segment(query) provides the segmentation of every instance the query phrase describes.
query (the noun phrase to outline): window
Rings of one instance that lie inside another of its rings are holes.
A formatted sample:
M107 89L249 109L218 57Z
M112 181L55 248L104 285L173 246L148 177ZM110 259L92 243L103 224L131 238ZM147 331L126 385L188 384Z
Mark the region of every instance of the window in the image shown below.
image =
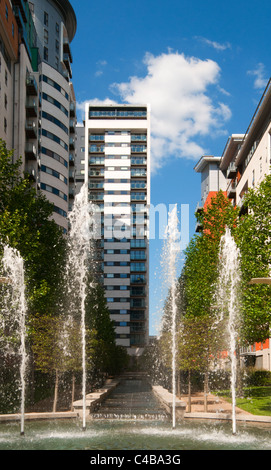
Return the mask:
M55 44L55 48L57 53L59 53L59 43L58 39L56 39Z
M44 47L44 60L47 61L48 61L48 48L46 47Z
M50 114L44 111L43 110L42 115L43 118L48 120L53 123L59 127L67 134L68 134L68 128L59 120Z
M12 21L12 37L14 38L15 31L14 28L14 24Z
M110 297L108 297L107 300L107 302L114 302L114 298Z
M7 22L8 20L8 7L6 3L5 5L5 15Z
M67 117L69 116L69 112L68 111L60 102L53 98L49 95L46 93L42 93L42 98L45 100L49 102L61 110Z
M48 44L48 30L44 29L44 44Z
M56 23L55 32L56 30L56 35L59 36L59 25L60 24Z
M44 11L44 25L47 26L48 26L49 20L48 13Z
M145 265L145 263L131 263L131 271L145 272L144 271L146 270Z
M4 118L4 128L5 134L7 131L7 120L8 119Z

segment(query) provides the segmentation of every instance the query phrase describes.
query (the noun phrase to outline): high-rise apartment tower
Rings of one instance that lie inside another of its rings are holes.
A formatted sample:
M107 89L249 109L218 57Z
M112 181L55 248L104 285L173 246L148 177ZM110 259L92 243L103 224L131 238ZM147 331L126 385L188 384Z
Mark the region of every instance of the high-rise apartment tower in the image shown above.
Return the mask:
M140 355L148 340L149 313L148 308L148 218L150 199L150 111L147 105L140 106L114 105L94 106L87 104L85 111L84 132L82 127L78 128L78 137L77 158L79 165L76 165L79 188L82 181L82 172L89 187L89 198L100 212L101 220L102 275L106 298L111 318L115 322L116 340L117 344L126 347L131 357Z

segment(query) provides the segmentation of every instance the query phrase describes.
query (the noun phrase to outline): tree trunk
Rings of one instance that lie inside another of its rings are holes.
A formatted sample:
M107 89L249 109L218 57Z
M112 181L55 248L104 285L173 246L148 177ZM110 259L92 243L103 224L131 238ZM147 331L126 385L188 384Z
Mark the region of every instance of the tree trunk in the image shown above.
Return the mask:
M204 412L207 412L208 410L208 371L205 372L204 383Z
M181 397L181 372L179 369L177 376L177 396L180 397Z
M73 410L73 404L75 396L75 376L73 372L72 379L72 390L71 405L71 410Z
M191 410L191 370L189 370L188 375L188 411L190 414Z
M59 377L58 369L56 369L55 388L54 393L53 412L55 413L56 412L58 396Z
M236 348L236 369L237 367L236 373L237 377L236 378L236 391L237 397L242 397L243 395L243 387L241 373L240 351L240 348L239 343Z

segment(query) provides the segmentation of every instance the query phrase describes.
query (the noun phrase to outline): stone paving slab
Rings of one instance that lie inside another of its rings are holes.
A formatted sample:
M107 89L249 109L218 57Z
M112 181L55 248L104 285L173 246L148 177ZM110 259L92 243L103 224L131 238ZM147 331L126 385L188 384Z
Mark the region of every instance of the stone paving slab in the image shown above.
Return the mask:
M25 420L32 420L51 419L60 419L75 418L79 417L77 412L72 412L66 411L68 412L39 412L25 413L25 417L24 415ZM2 414L4 415L0 415L0 422L14 421L18 421L22 418L20 414Z

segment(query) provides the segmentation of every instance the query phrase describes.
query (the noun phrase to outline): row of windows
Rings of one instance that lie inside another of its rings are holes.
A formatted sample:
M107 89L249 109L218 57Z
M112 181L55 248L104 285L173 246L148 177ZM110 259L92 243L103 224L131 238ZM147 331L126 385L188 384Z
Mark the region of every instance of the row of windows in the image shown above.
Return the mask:
M102 117L144 117L148 116L146 110L129 110L111 109L105 110L107 109L102 109L96 110L90 109L89 112L89 118Z
M68 111L60 102L53 98L49 95L43 92L42 94L42 98L47 101L54 105L55 106L63 112L67 117L69 116L69 112Z
M56 153L42 146L41 151L43 154L48 156L59 162L65 166L67 169L68 167L68 162L62 157Z
M69 96L67 92L56 82L50 78L43 74L40 79L54 88L58 91L68 100L69 100Z
M99 145L93 144L89 146L89 152L94 153L102 153L105 151L105 147L131 147L131 151L135 153L140 153L145 152L147 151L147 147L144 145L131 145L127 143L107 143L104 145Z
M65 177L60 173L53 169L44 165L41 165L41 171L51 175L65 183L67 186L68 181L66 177Z
M42 116L43 118L48 120L59 127L67 134L69 134L68 128L59 120L52 115L44 111L42 111Z
M104 141L105 139L105 135L131 135L131 140L134 141L146 141L147 139L147 135L145 134L130 134L130 132L128 131L106 131L105 134L90 134L89 137L89 141Z
M54 134L49 131L42 129L42 135L52 140L57 143L61 146L67 151L68 151L68 146L64 141Z
M60 208L56 206L55 205L53 211L58 214L66 218L67 218L67 212Z
M104 277L108 279L111 278L111 279L115 278L120 278L125 279L130 278L130 283L133 284L140 284L145 283L145 275L143 274L131 274L131 275L128 273L106 273L105 272Z
M60 197L66 201L67 201L67 195L58 189L44 183L41 183L41 189L45 191L49 192Z

